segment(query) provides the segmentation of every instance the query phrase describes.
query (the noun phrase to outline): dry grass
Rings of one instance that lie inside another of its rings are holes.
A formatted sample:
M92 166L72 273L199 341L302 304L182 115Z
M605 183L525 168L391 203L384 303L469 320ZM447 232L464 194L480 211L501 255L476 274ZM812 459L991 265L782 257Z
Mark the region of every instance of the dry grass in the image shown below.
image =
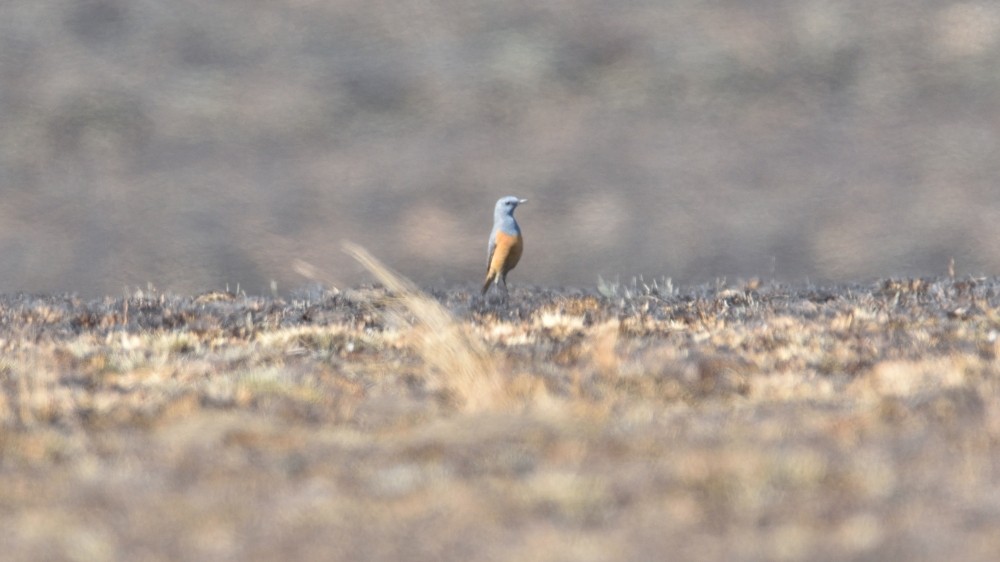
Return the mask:
M1000 368L1000 281L994 279L888 280L875 285L823 288L748 283L674 289L667 283L604 284L599 294L515 289L509 308L490 308L460 289L430 297L355 246L348 249L384 284L283 301L225 294L188 298L150 293L87 303L68 298L0 297L0 524L5 530L5 556L11 560L212 559L516 559L549 560L692 559L815 559L991 560L1000 549Z
M490 354L483 342L454 319L443 306L425 295L408 280L392 271L361 247L345 242L344 249L374 275L394 296L389 303L393 318L406 332L412 349L426 367L439 388L444 389L463 411L472 412L511 409L516 394L514 386L501 372L500 362Z

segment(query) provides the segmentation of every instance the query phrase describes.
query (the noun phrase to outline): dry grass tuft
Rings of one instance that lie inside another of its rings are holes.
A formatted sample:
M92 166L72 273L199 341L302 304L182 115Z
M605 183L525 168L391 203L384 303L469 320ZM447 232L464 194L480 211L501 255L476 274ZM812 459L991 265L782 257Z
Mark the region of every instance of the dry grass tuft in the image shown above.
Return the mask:
M412 282L388 268L360 246L345 242L344 249L368 270L395 295L390 304L396 320L413 327L413 349L434 375L437 384L458 407L467 412L506 410L515 406L520 399L537 397L541 391L537 385L531 385L520 379L510 382L501 371L500 365L480 339L473 335L471 328L460 323L440 304L422 293Z

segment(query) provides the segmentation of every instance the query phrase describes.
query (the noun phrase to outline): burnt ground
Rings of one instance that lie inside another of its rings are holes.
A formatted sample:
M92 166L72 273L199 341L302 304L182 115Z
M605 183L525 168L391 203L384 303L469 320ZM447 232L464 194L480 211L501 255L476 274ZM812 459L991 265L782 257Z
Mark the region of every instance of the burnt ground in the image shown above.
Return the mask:
M485 304L464 289L409 293L374 287L308 292L286 300L217 293L191 297L150 293L99 300L21 295L0 296L0 522L8 560L269 560L281 558L367 560L617 560L630 559L993 560L1000 549L1000 342L1000 279L899 279L825 287L747 282L676 288L667 283L604 284L596 291L516 288L507 305Z

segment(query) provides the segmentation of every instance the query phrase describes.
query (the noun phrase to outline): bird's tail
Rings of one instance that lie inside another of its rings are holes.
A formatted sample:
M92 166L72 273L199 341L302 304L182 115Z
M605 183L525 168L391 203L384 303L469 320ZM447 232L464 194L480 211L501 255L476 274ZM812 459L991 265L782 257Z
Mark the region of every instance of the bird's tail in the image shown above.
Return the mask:
M482 288L481 295L485 295L488 290L490 286L494 281L496 277L496 272L488 272L486 279Z

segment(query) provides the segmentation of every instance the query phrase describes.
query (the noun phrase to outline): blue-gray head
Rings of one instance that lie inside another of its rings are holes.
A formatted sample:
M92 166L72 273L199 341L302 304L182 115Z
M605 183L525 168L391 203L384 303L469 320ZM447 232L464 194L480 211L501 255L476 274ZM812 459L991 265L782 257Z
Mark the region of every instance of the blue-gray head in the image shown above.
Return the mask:
M496 204L494 214L494 222L499 223L504 222L507 217L511 217L512 221L514 211L518 205L527 202L527 199L521 199L515 196L507 196L499 199Z

